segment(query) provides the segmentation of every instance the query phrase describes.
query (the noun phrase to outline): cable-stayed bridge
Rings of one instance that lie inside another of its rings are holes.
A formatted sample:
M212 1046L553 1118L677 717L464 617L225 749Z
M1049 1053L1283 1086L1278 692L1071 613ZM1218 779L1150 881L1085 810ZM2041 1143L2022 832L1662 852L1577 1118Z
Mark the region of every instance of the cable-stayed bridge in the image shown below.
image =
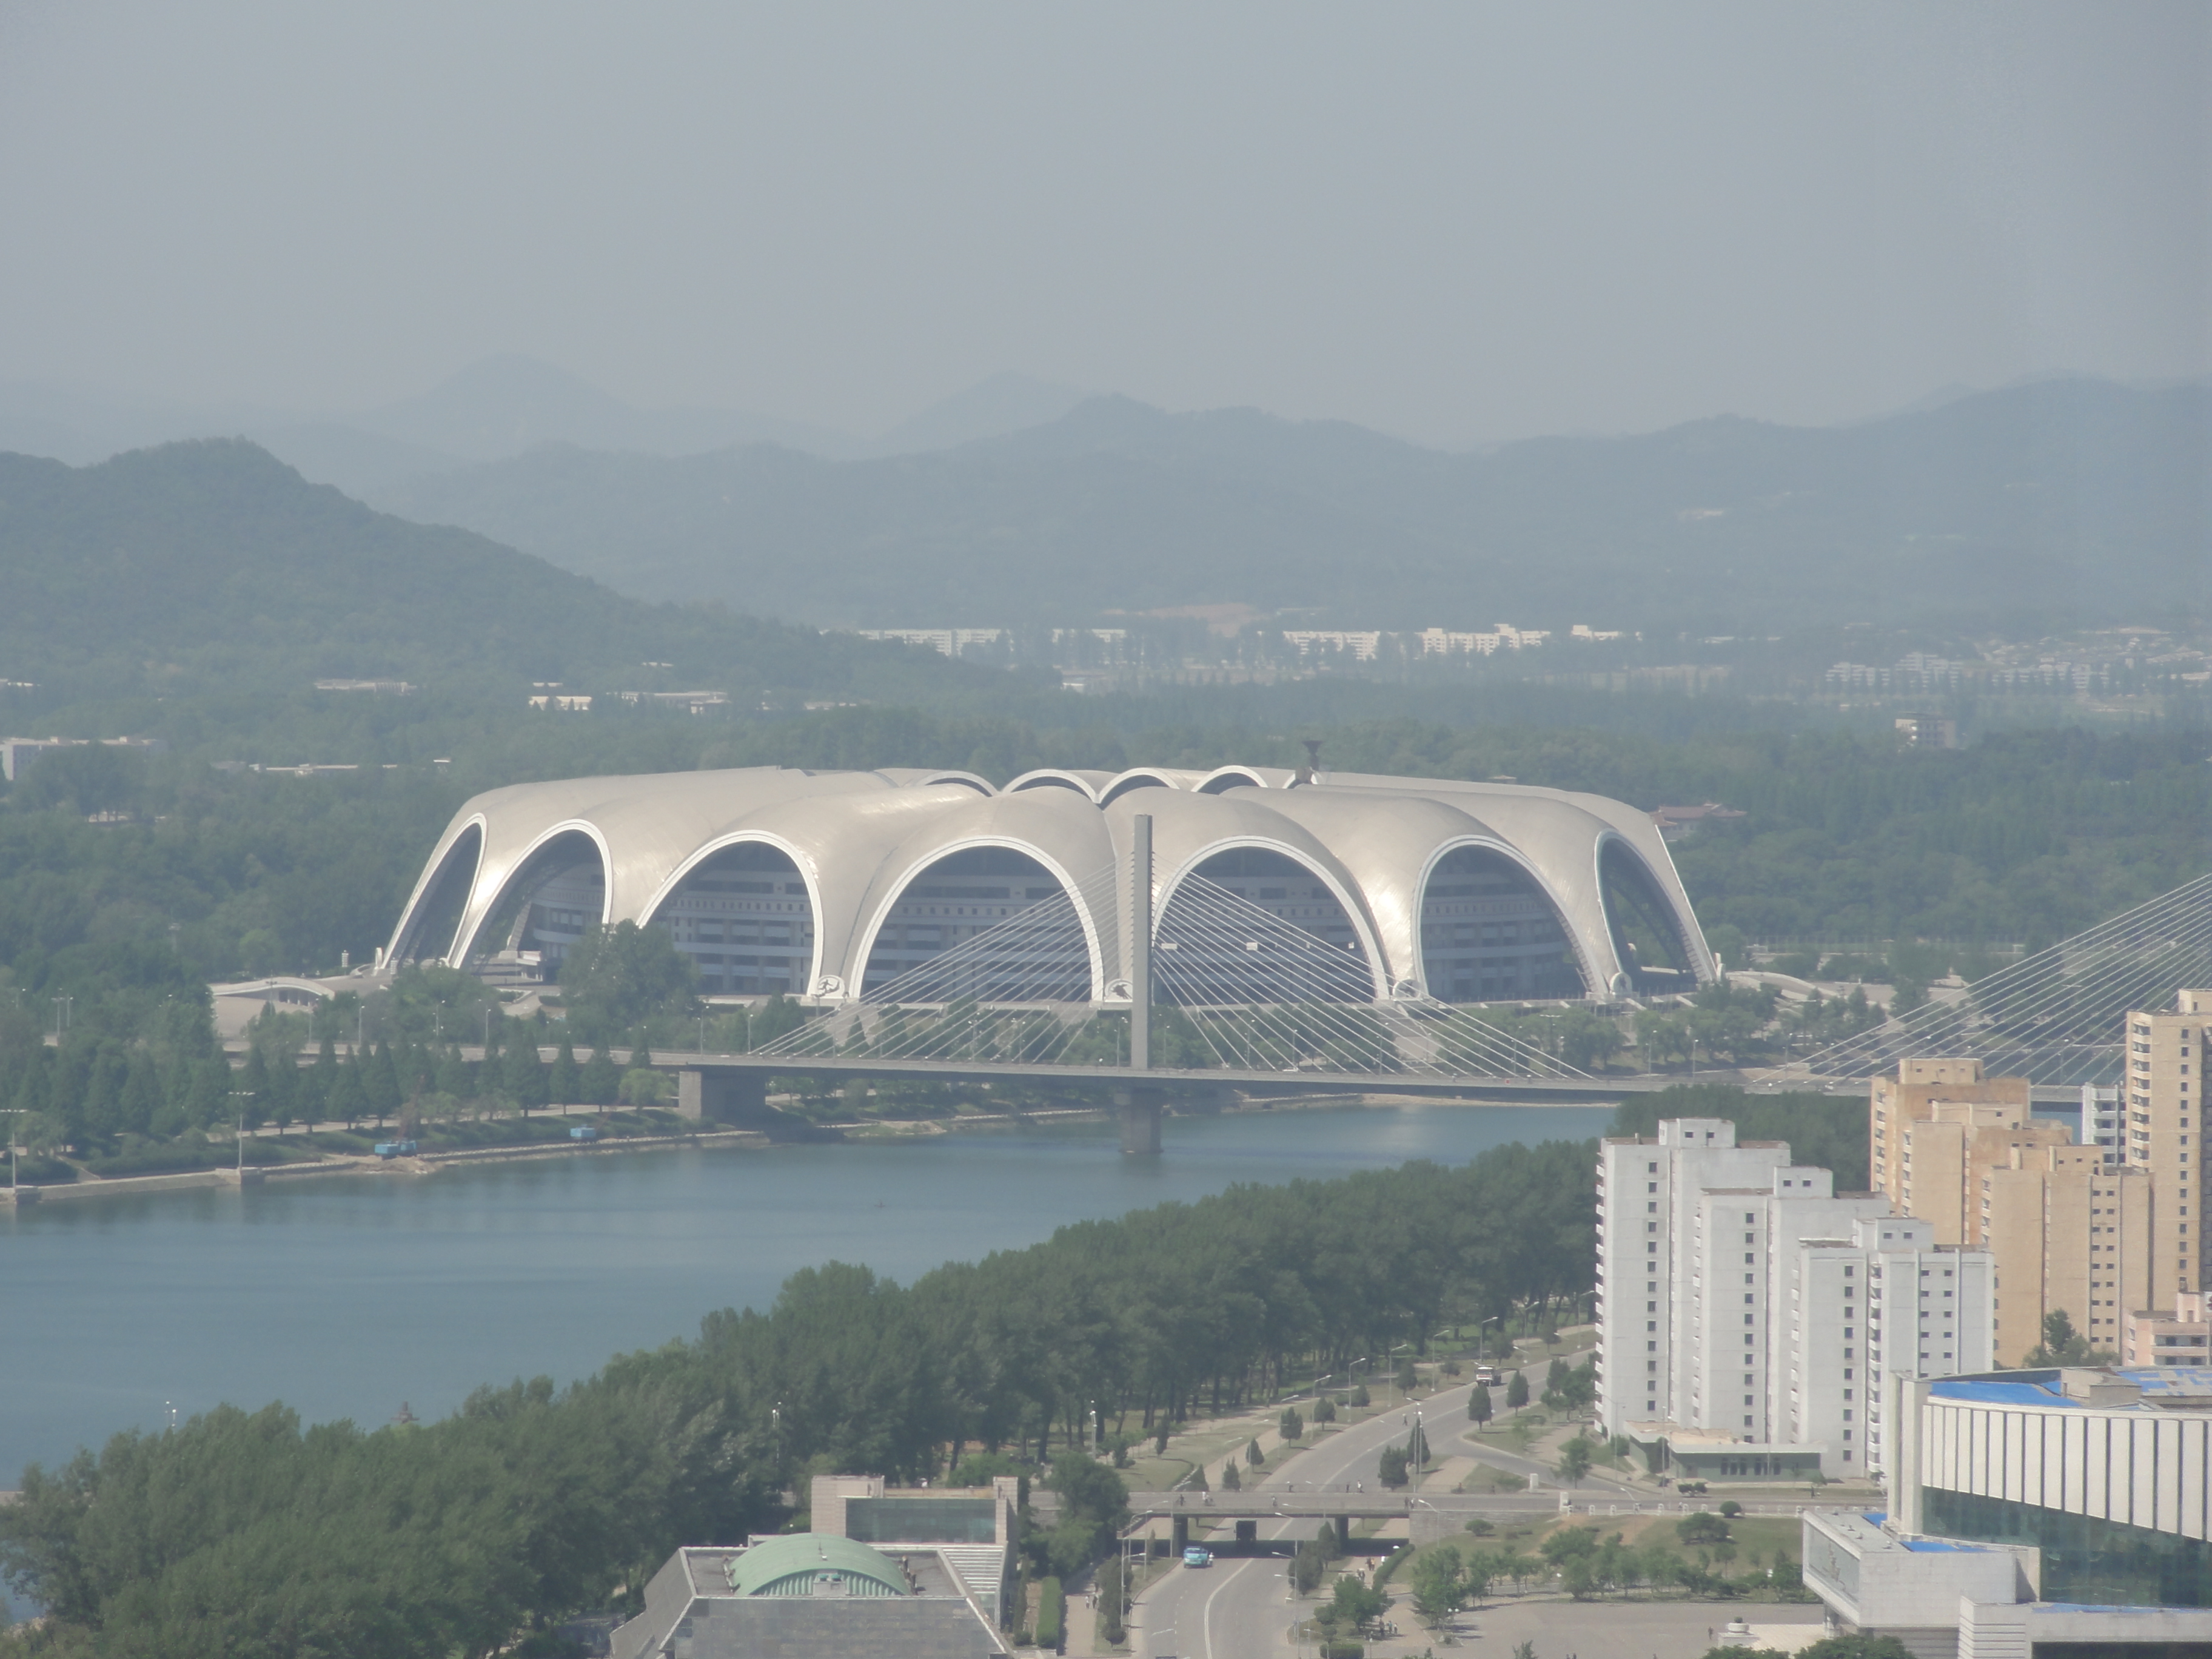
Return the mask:
M2115 1084L2123 1073L2123 1024L2130 1009L2169 1008L2177 989L2212 986L2212 874L2208 874L2075 936L1861 1034L1760 1076L1775 1085L1863 1079L1894 1067L1905 1057L1977 1057L1995 1074L2024 1076L2047 1088Z
M1363 958L1216 882L1186 875L1164 914L1153 916L1148 819L1139 818L1127 923L1129 975L1094 1000L1088 965L1097 956L1084 915L1113 915L1116 871L1103 867L1076 884L1085 903L1062 890L957 942L905 972L867 980L858 997L744 1054L663 1057L684 1073L687 1109L715 1117L759 1105L770 1074L1012 1082L1114 1094L1121 1107L1125 1150L1157 1151L1162 1103L1248 1089L1279 1092L1366 1092L1597 1102L1684 1082L1680 1073L1596 1078L1516 1034L1510 1016L1442 1002L1404 987L1382 999ZM2207 876L1911 1013L1801 1060L1742 1079L1758 1088L1836 1088L1858 1084L1908 1055L1969 1054L2047 1086L2112 1080L2120 1071L2121 1028L2128 1008L2165 1005L2180 985L2212 983L2212 876Z
M670 1060L700 1077L699 1091L753 1091L769 1072L889 1078L987 1079L1114 1091L1123 1107L1125 1146L1155 1151L1164 1100L1259 1087L1279 1092L1372 1091L1600 1101L1620 1097L1621 1081L1593 1078L1511 1031L1509 1021L1409 993L1379 1000L1365 959L1212 880L1186 875L1164 913L1154 917L1149 819L1139 817L1130 890L1128 979L1113 981L1094 1002L1088 965L1095 957L1084 915L1114 915L1117 871L1105 866L1075 884L1085 902L1062 890L956 943L904 973L864 983L859 997L743 1055Z

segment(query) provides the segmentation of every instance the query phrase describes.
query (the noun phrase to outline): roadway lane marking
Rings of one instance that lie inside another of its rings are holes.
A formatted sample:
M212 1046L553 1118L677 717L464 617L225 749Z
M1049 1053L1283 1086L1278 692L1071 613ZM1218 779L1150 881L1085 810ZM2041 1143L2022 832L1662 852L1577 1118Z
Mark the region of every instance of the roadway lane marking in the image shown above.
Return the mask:
M1238 1564L1238 1568L1227 1574L1205 1600L1200 1607L1200 1639L1204 1646L1204 1659L1212 1659L1212 1645L1211 1632L1211 1617L1213 1601L1235 1583L1243 1568L1250 1565L1249 1559Z

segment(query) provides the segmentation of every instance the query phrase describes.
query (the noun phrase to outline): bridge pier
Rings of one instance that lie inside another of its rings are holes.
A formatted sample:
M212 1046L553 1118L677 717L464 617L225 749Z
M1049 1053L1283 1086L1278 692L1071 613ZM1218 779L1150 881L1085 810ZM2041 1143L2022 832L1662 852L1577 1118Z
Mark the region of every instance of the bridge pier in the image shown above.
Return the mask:
M1177 1514L1171 1516L1171 1555L1178 1559L1189 1543L1189 1524L1188 1516Z
M687 1069L678 1073L678 1111L681 1116L698 1121L726 1124L760 1123L767 1115L766 1075L759 1072Z
M1121 1152L1126 1155L1157 1155L1162 1152L1161 1122L1164 1097L1163 1091L1152 1088L1123 1088L1114 1091L1119 1120Z

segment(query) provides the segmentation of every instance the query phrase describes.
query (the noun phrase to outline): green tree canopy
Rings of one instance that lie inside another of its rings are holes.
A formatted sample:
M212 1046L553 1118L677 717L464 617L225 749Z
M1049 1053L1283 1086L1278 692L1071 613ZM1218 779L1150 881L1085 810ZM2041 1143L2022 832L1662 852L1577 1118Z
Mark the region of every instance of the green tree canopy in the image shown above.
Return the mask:
M589 927L562 963L561 985L570 1022L580 1035L595 1042L613 1038L655 1014L689 1012L696 1005L694 969L665 929L657 926L642 928L626 920L611 927Z

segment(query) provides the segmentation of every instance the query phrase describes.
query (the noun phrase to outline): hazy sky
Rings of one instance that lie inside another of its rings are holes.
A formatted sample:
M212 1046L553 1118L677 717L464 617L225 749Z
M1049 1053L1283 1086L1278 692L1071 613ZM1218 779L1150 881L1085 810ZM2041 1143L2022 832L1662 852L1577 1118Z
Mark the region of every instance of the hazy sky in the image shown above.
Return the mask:
M1800 4L951 4L177 3L0 3L0 376L167 398L346 410L401 398L495 350L548 358L640 404L722 404L873 432L994 371L1013 369L1182 408L1249 404L1453 444L1545 431L1638 429L1720 411L1816 422L1876 413L1949 383L1989 385L2053 368L2155 378L2210 370L2212 8L2203 3Z

